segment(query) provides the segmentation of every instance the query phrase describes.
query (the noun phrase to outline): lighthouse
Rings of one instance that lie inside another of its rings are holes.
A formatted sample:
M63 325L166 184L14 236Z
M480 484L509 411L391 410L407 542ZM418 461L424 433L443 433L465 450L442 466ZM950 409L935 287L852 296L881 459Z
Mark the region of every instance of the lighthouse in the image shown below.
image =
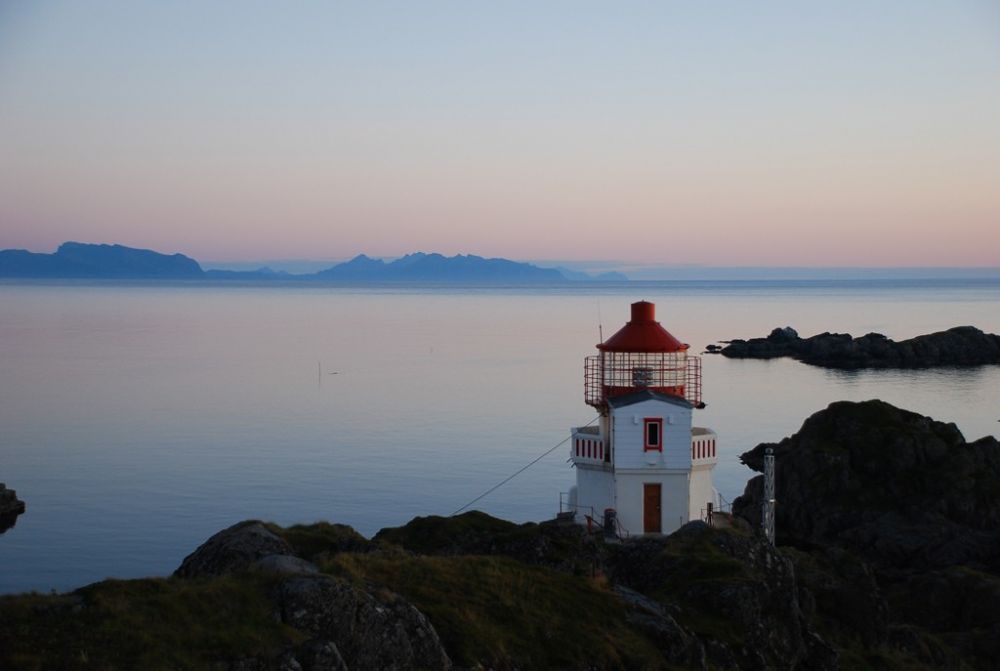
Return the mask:
M576 484L569 492L568 503L576 521L583 524L599 523L621 535L668 534L690 520L706 519L719 498L712 481L712 471L716 464L716 434L711 429L693 426L693 410L704 407L701 396L701 359L688 353L689 346L680 342L656 321L654 303L642 301L631 304L631 320L606 341L597 345L598 353L584 359L585 402L600 412L596 424L571 429L571 461L576 473Z

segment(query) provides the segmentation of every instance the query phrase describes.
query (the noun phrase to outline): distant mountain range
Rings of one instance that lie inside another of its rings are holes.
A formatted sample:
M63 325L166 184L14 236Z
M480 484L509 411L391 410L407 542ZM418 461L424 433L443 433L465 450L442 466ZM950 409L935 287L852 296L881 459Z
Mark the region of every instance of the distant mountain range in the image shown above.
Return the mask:
M150 250L137 249L116 245L101 245L66 242L61 245L54 254L33 253L23 250L0 250L0 277L51 278L148 278L195 279L204 277L205 273L196 261L182 254L166 255Z
M505 259L463 255L448 257L435 253L416 253L388 262L362 255L319 272L307 274L292 274L263 268L251 271L204 270L198 262L182 254L165 255L154 251L115 245L65 242L52 254L34 253L23 250L0 250L0 278L178 279L271 281L275 280L359 283L371 282L510 283L557 283L575 281L626 281L627 277L619 273L606 273L594 276L564 269L546 268Z

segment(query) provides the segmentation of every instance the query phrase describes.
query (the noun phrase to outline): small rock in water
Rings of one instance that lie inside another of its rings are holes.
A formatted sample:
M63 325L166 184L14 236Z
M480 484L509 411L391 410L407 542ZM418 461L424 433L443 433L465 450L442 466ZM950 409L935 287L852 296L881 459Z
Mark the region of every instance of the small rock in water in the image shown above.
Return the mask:
M16 523L17 517L25 512L26 508L25 503L17 498L15 490L7 489L5 483L0 483L0 534L13 527Z

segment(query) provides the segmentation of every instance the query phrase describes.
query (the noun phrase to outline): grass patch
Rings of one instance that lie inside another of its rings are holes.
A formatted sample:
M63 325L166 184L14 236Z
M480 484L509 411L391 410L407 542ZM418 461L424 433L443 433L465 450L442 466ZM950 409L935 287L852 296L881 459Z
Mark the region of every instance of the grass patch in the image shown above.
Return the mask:
M580 575L591 573L599 550L599 541L586 537L581 527L551 522L517 524L477 511L472 511L453 517L428 516L416 518L401 527L382 529L373 540L384 549L393 546L418 554L462 556L475 555L506 556L529 564L545 566Z
M727 535L742 537L750 536L750 532L738 529L713 529L703 534L669 538L663 552L663 559L669 563L672 570L665 573L664 588L670 590L701 582L712 582L756 579L750 566L727 553L720 544L725 541Z
M420 554L434 554L445 553L454 547L458 538L470 542L500 542L508 538L531 535L530 527L538 527L532 524L520 525L494 517L479 511L471 511L461 515L450 517L432 516L416 517L404 526L383 529L376 534L375 541L391 543Z
M270 523L267 527L290 544L298 556L311 561L315 560L325 555L331 555L340 552L362 552L370 547L371 542L348 525L323 522L306 525L294 525L286 529Z
M666 668L654 644L626 624L624 605L602 580L575 577L546 568L527 565L508 558L481 556L450 556L386 558L375 555L341 554L324 564L324 569L356 581L383 587L399 593L428 616L456 664L500 669L521 668Z
M174 669L215 669L219 661L257 654L273 654L302 637L294 630L275 621L266 593L272 584L266 576L240 575L205 581L191 581L171 579L109 580L86 587L70 595L47 596L34 594L0 597L0 668L13 670L74 669L147 669L151 671Z
M706 596L722 594L746 588L758 589L764 577L756 574L751 566L735 558L727 548L731 544L743 544L750 532L740 529L708 529L701 533L676 534L667 538L659 551L652 555L630 557L625 563L646 566L646 577L636 587L657 601L680 606L680 611L674 615L679 623L700 636L731 643L742 643L746 638L745 625L733 618L733 613ZM623 546L620 551L627 553L634 550Z

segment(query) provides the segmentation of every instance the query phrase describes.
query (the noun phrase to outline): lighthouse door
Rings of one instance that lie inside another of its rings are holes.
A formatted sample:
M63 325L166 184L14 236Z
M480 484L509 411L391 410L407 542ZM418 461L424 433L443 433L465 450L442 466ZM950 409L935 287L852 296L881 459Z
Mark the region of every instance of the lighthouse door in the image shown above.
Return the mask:
M661 522L662 518L661 509L661 483L653 484L645 483L643 500L644 502L644 533L661 533L662 529Z

